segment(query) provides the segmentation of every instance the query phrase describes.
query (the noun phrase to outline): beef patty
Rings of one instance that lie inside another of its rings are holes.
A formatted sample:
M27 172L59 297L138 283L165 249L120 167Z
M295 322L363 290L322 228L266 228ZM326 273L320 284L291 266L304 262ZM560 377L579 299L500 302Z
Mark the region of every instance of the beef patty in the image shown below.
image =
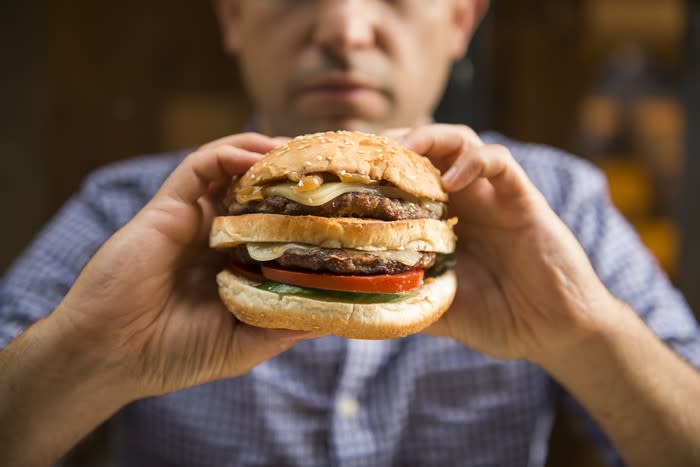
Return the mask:
M290 248L281 256L273 261L278 265L288 269L295 268L310 270L318 272L329 272L337 274L371 275L384 274L396 274L417 268L426 269L432 267L435 262L435 253L424 251L416 264L409 266L394 260L379 257L369 252L341 249L333 249L318 247L309 248ZM241 245L231 250L233 260L240 264L258 264L249 255L245 245Z
M244 205L234 202L228 206L229 215L237 215L249 213L269 213L289 215L310 215L328 217L346 217L369 218L389 221L409 219L438 219L445 218L446 210L443 205L442 213L438 214L427 209L417 203L369 193L350 192L343 194L328 202L319 206L308 206L300 204L280 196L272 196L260 201L254 201Z

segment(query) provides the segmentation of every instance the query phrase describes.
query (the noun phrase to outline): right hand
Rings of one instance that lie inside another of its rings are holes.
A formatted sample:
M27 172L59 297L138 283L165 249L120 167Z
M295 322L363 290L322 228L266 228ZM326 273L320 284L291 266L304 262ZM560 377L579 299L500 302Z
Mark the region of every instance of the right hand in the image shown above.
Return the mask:
M215 274L224 267L225 258L208 247L208 235L221 190L234 175L242 174L266 152L285 141L249 133L230 136L204 146L191 154L176 168L150 202L127 224L107 240L88 263L63 301L50 317L80 350L96 356L103 371L115 371L121 374L125 392L135 398L164 393L212 380L240 375L262 362L287 349L302 338L313 336L309 333L255 328L239 322L224 306L218 297Z
M450 213L460 218L454 230L459 238L456 251L459 287L453 305L427 332L435 335L452 337L469 347L498 358L528 359L544 366L569 355L585 339L600 329L607 316L624 316L620 305L601 283L576 238L551 209L544 198L506 148L498 145L485 145L474 131L465 126L437 124L410 129L392 130L384 133L419 153L428 156L442 173L443 186L450 194Z

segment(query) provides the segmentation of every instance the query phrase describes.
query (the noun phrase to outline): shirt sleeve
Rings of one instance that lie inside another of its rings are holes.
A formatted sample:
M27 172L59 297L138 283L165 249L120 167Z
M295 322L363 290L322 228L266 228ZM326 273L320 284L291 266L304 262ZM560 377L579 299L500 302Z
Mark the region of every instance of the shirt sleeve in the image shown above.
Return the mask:
M111 230L109 225L95 206L82 193L70 200L34 239L30 245L10 268L0 284L0 348L4 348L11 340L36 321L48 315L58 304L67 292L83 266L106 238Z
M682 295L671 283L654 258L643 245L635 231L612 205L609 199L605 177L594 169L588 168L580 180L570 187L569 202L562 217L579 239L599 277L611 293L634 309L654 333L682 358L695 367L700 367L700 332L694 316ZM597 444L605 461L611 465L625 465L596 424L568 394L566 403L582 418L585 427Z
M33 240L29 246L14 262L0 282L0 349L4 348L10 341L35 322L51 313L66 294L85 264L109 236L131 218L143 206L175 164L165 159L144 158L120 163L97 171L87 178L80 191L72 197Z
M700 367L700 331L696 320L683 296L672 284L655 259L642 243L637 234L610 202L604 177L596 172L588 183L590 193L575 210L577 214L570 226L581 242L597 274L612 294L633 308L656 335L681 357L696 367Z

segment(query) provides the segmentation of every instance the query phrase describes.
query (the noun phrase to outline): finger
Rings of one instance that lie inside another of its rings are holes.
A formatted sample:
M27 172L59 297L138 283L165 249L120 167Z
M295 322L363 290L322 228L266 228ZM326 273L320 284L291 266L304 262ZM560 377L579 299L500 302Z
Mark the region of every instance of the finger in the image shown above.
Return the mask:
M488 145L466 150L460 154L449 169L444 174L442 178L445 189L450 192L459 191L470 185L480 178L487 178L499 196L513 197L524 194L530 190L530 184L523 170L512 157L508 149L499 145Z
M508 149L500 145L485 145L474 131L465 126L455 125L430 125L415 129L405 136L405 145L417 152L438 160L436 165L444 171L442 178L444 188L451 192L462 190L480 178L487 178L498 195L509 197L522 195L531 189L531 185L523 170L512 157Z
M405 136L412 130L408 127L404 127L402 128L394 128L383 131L381 135L392 139L401 144L403 144L403 140Z
M212 222L216 216L225 215L224 209L222 204L214 202L208 198L202 197L197 201L199 210L199 218L197 222L198 228L198 232L196 236L196 241L200 244L207 244L209 238Z
M272 138L272 139L279 144L277 145L282 145L288 143L291 139L291 138L284 136L279 136Z
M478 163L470 158L463 157L466 153L471 153L474 148L484 145L479 139L467 126L437 124L418 127L403 136L402 143L407 147L418 153L429 157L443 174L450 173L450 177L443 176L443 184L447 183L446 189L453 188L449 182L454 176L454 165L459 161L458 172L461 176L460 181L466 182L464 186L474 180L474 171L478 171ZM466 178L467 173L473 178ZM463 172L468 169L468 173Z
M474 147L484 146L483 143L475 132L468 127L461 125L435 124L418 127L405 134L402 140L402 144L420 154L440 159L445 158L455 157L465 150Z
M260 153L239 147L223 145L198 150L186 157L183 161L166 180L154 199L167 197L176 199L188 204L193 204L202 196L208 193L210 186L218 186L234 175L243 174L248 168L262 157Z
M268 152L275 147L287 142L289 138L281 137L273 138L257 133L249 132L226 136L210 142L200 147L199 150L208 149L223 145L241 147L250 151L263 154Z

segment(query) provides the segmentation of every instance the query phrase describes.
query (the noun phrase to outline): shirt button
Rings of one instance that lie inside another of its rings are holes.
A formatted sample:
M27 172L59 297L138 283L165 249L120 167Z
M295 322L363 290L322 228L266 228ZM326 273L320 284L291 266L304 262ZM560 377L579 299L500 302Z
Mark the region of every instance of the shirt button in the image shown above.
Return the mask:
M349 419L354 418L357 414L360 408L359 402L356 398L349 396L343 396L337 401L336 408L340 416L345 419Z

